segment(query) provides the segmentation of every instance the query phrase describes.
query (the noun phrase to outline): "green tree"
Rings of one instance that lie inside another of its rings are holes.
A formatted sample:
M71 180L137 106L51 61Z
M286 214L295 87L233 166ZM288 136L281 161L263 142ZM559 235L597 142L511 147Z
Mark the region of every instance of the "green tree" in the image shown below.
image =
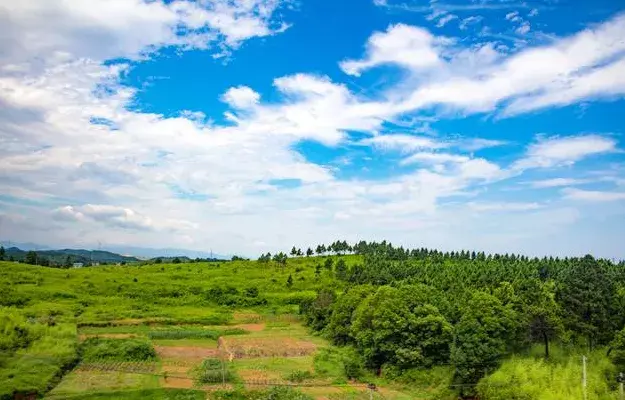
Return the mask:
M315 267L315 275L317 279L319 279L321 274L321 268L322 268L320 264L318 262Z
M174 264L180 264L181 262L180 258L176 257L172 260L173 265Z
M563 322L561 316L561 306L556 302L555 295L555 286L554 282L550 281L544 283L536 282L537 288L529 293L532 297L528 303L524 305L524 311L527 317L528 331L530 339L535 342L542 342L545 350L545 358L549 358L549 345L550 341L562 336L565 331Z
M475 384L483 376L497 366L501 358L506 352L515 333L517 325L517 314L509 307L504 307L499 299L487 293L478 291L473 293L471 298L463 310L463 314L455 328L455 337L451 352L451 360L456 369L456 376L462 384ZM471 393L472 389L466 389L465 392Z
M293 283L293 279L291 274L290 274L287 279L286 284L287 287L290 288L292 287Z
M35 265L38 263L38 256L36 252L31 250L26 253L25 259L24 261L26 264Z
M343 259L339 259L335 267L335 270L336 278L340 280L346 280L348 276L348 271L344 260Z
M300 306L300 311L305 317L306 324L312 329L316 331L322 331L327 324L331 313L331 307L337 297L334 291L328 288L324 288L318 292L314 300L310 301L304 301Z
M581 259L574 261L563 276L561 289L558 295L558 299L563 308L565 320L569 329L587 338L587 343L591 349L596 343L605 344L611 340L616 327L614 315L619 313L614 307L616 303L614 282L609 276L604 265L596 260L592 256L588 255Z
M452 327L434 306L426 304L410 310L408 298L399 289L387 286L382 286L372 295L366 298L358 307L354 313L352 324L352 333L367 365L380 371L381 366L388 363L404 368L420 366L429 366L448 359L450 346L452 339Z
M296 247L294 245L291 250L290 255L294 257L295 256L297 255L298 251Z
M306 256L309 257L313 255L314 254L312 249L310 248L311 247L307 248L306 252Z
M69 268L73 266L72 260L70 255L67 255L66 259L65 260L64 266L65 268Z
M324 331L329 338L336 344L343 345L353 342L352 329L352 317L355 311L362 302L373 290L373 286L369 285L357 285L343 294L333 303L328 323ZM318 264L319 269L322 268Z
M333 264L333 260L331 258L327 258L324 263L324 268L330 271L332 270Z
M625 370L625 328L624 328L616 334L614 338L609 347L608 355L609 355L612 362L620 368Z
M3 261L5 258L6 252L4 247L2 246L0 246L0 261Z

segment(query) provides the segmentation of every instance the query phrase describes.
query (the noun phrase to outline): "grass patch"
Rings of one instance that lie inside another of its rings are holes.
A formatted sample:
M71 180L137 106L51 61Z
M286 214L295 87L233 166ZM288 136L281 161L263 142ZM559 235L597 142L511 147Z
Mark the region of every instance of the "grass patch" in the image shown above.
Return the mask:
M155 400L203 400L207 397L205 391L182 389L169 389L159 388L157 389L125 390L126 391L112 391L93 393L80 394L69 396L52 396L45 398L51 400L61 399L82 400L142 400L146 399Z
M88 392L113 391L155 388L159 387L158 377L148 374L129 373L114 371L83 371L77 370L67 375L63 380L49 395L58 398L65 398L64 396Z
M242 329L236 328L228 328L230 329L218 330L181 329L171 330L156 330L148 332L148 337L151 339L162 340L164 339L169 340L192 339L208 339L217 340L220 336L248 334L248 332Z
M80 349L81 359L86 362L109 360L122 361L144 361L155 360L157 356L155 351L151 343L145 340L139 339L115 339L107 338L93 337L85 340L81 345Z

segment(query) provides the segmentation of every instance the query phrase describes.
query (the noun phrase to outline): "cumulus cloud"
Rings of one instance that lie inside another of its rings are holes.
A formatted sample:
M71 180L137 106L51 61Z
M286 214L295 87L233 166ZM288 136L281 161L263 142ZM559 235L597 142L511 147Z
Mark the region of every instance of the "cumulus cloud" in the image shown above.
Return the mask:
M445 39L436 37L426 30L421 28L403 24L391 25L385 32L376 32L368 39L366 57L361 60L347 60L340 63L341 69L349 75L359 76L362 71L383 64L396 64L404 67L416 69L425 68L431 68L441 63L440 55L441 48L449 42Z
M248 109L253 107L259 102L260 96L257 92L246 86L240 86L231 88L222 96L222 100L227 103L231 106L238 109Z
M88 204L80 206L64 206L54 210L54 216L61 219L68 220L74 220L80 222L95 222L109 227L136 230L161 230L166 229L175 231L189 229L197 228L197 225L187 221L166 219L160 219L156 220L128 208L109 205L101 205Z
M134 0L52 1L38 0L0 4L0 24L3 28L3 34L0 38L0 63L4 71L17 71L36 67L32 62L51 64L63 63L71 59L87 58L101 60L123 57L136 58L166 46L174 46L205 49L214 46L225 48L235 48L246 39L270 35L285 28L283 23L275 18L274 13L283 3L278 0L254 0L242 2L232 2L225 0L210 0L201 2L183 1L170 2Z

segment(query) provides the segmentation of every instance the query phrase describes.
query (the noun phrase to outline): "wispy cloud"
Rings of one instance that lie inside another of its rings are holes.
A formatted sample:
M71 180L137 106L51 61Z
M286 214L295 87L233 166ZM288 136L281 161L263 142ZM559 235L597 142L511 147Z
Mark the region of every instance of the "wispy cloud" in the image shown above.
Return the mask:
M565 165L571 165L584 158L589 156L612 152L616 151L616 142L613 138L597 135L578 135L580 136L558 137L544 138L535 143L530 145L524 158L517 161L513 166L514 169L521 170L531 168L546 168Z
M433 8L449 12L475 11L484 10L526 9L531 8L526 2L512 2L489 1L467 4L457 4L438 2L425 6L420 6L407 3L392 2L388 0L374 0L374 4L381 7L395 8L407 11L425 13L431 12ZM536 6L533 8L541 8L544 6Z
M587 179L567 178L554 178L552 179L538 180L530 182L526 182L532 187L537 188L547 188L564 187L580 185L587 184L593 181Z
M585 190L570 188L566 188L562 192L565 198L575 200L593 202L606 202L621 201L625 200L625 192L597 191Z

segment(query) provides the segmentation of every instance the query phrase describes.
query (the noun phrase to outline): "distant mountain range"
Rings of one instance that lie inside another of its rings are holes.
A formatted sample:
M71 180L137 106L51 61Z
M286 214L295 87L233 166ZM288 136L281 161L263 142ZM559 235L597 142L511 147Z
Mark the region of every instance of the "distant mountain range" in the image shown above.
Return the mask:
M94 251L79 249L62 249L60 250L36 250L37 254L41 259L46 259L53 263L62 265L66 263L68 259L72 263L82 263L87 264L92 262L105 263L110 263L133 262L139 261L137 257L124 256L107 251L98 250ZM5 258L20 261L24 260L29 250L23 250L16 247L5 248Z
M156 258L172 259L176 257L183 259L194 259L198 258L207 259L211 258L216 259L229 259L232 257L210 252L171 248L158 249L117 245L106 246L106 250L65 249L55 250L48 246L30 243L0 242L7 250L7 258L11 255L17 260L22 260L26 252L32 250L37 251L38 255L44 256L57 263L65 263L67 255L73 256L76 262L87 262L91 261L98 262L128 262ZM58 261L59 257L63 259Z

